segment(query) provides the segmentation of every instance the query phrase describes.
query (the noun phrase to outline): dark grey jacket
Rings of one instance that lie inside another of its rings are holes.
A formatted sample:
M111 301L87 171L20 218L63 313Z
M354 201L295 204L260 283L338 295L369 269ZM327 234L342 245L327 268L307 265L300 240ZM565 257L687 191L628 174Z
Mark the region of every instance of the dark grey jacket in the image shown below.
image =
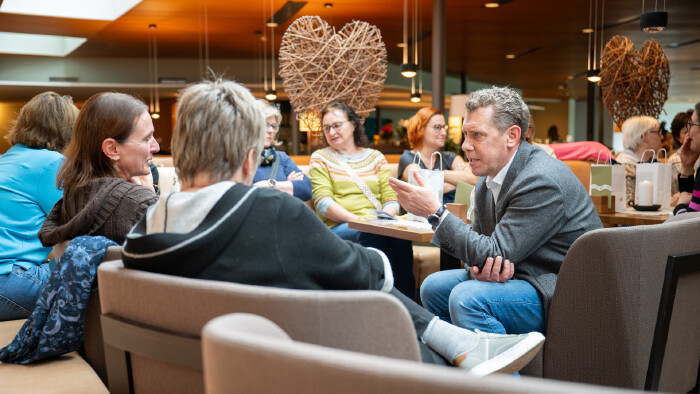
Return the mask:
M385 284L385 274L392 272L378 252L341 239L331 232L303 202L279 191L236 184L227 191L208 213L199 226L189 233L162 233L146 234L148 214L144 216L127 236L122 253L122 259L126 267L148 271L187 277L227 281L255 285L298 289L379 290L389 291L393 286L393 278Z
M488 257L502 256L515 264L515 279L527 280L538 292L543 303L546 318L561 264L571 244L585 232L602 227L599 217L586 190L566 164L550 156L542 150L525 142L521 142L500 191L498 203L494 212L492 192L486 187L485 177L480 177L475 190L475 216L472 225L466 224L454 215L448 215L438 227L432 242L468 265L482 266Z

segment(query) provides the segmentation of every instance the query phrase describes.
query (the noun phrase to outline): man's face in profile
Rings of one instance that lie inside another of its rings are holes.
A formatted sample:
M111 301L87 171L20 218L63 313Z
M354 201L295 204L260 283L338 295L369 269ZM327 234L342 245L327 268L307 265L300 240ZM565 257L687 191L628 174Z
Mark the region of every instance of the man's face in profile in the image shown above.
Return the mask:
M462 147L470 164L472 172L478 176L489 176L494 177L508 162L510 158L508 152L508 133L501 133L491 122L493 112L493 108L490 106L480 108L467 114L463 123L462 130L465 138Z

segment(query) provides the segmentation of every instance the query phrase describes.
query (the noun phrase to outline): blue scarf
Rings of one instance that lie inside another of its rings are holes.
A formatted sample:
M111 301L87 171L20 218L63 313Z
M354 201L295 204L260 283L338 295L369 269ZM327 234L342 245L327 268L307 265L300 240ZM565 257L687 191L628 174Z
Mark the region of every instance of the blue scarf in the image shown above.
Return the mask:
M261 157L262 155L261 163L260 165L264 167L269 166L273 164L276 158L277 154L276 153L276 149L273 147L269 147L271 148L266 148L262 150Z
M89 296L96 281L97 267L101 262L108 247L118 244L102 236L81 236L73 239L52 271L39 296L34 310L11 343L0 351L0 360L4 363L28 364L77 350L83 341L83 322Z

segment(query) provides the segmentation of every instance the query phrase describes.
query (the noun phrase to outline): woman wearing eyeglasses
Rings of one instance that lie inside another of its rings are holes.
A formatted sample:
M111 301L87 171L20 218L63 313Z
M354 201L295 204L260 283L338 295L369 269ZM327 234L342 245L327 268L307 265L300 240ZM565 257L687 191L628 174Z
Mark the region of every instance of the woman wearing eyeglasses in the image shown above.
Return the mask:
M427 107L419 110L408 122L407 130L409 142L413 150L404 151L400 159L398 169L398 175L401 180L408 181L409 170L428 169L433 161L432 169L440 169L440 161L437 155L431 156L438 151L442 156L442 168L444 172L443 203L450 203L454 202L456 186L459 181L475 185L478 179L471 171L470 166L464 161L462 157L452 152L442 150L445 144L447 133L447 128L444 117L440 111L434 108ZM420 153L420 160L416 157Z
M695 106L691 117L687 124L687 135L679 151L681 162L681 169L678 178L679 187L681 194L677 205L674 210L674 214L678 214L688 212L700 211L700 178L697 173L695 164L700 160L700 101Z
M291 195L305 201L309 200L312 196L311 189L311 182L285 152L277 151L275 145L279 144L275 139L282 118L279 109L264 100L258 100L263 107L263 113L266 119L266 129L264 143L264 148L261 154L261 162L255 174L253 182L257 186L276 189Z
M415 298L415 281L413 273L413 256L411 242L394 238L359 232L348 228L347 221L362 218L377 217L376 211L381 210L394 217L398 213L399 207L395 192L388 184L390 173L387 160L381 152L366 147L367 139L364 129L357 114L345 104L340 102L332 102L322 112L322 138L329 146L312 153L310 160L310 176L313 188L313 196L314 206L318 214L327 226L342 239L353 241L367 247L373 247L383 251L389 259L395 279L395 288L410 298Z
M0 242L0 321L26 318L34 308L36 300L44 282L49 276L48 264L43 264L52 249L41 246L37 233L50 210L63 194L56 186L56 175L64 158L62 152L70 140L74 123L78 115L78 110L68 96L61 96L53 92L44 92L34 97L21 109L18 117L7 137L12 147L0 158Z
M690 110L676 114L671 124L671 130L675 145L677 149L669 158L667 162L672 165L672 192L674 196L679 192L678 182L677 178L682 169L681 159L679 154L679 150L685 140L689 130L688 125L688 120L690 122L693 111L691 108ZM700 161L695 163L695 168L698 168ZM676 205L673 202L672 200L672 205Z
M618 163L627 164L636 164L640 162L645 151L650 150L657 152L661 149L663 138L658 120L649 116L633 116L624 121L621 128L624 151L619 154L615 159ZM651 160L653 155L649 152L644 157L645 161Z
M652 162L655 156L650 152L643 152L650 150L657 153L661 148L663 140L660 124L657 119L649 116L633 116L624 121L621 127L622 133L622 139L624 150L618 154L613 163L625 164L626 197L626 201L634 201L636 180L636 164L642 161L642 157L645 162Z

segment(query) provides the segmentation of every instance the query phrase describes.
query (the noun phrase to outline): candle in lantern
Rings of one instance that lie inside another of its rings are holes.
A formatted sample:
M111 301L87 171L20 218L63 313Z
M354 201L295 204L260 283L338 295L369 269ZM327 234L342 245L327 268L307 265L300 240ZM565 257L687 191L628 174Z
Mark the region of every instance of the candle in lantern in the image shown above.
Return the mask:
M653 205L653 184L650 180L645 180L639 183L638 192L638 206L649 206Z

